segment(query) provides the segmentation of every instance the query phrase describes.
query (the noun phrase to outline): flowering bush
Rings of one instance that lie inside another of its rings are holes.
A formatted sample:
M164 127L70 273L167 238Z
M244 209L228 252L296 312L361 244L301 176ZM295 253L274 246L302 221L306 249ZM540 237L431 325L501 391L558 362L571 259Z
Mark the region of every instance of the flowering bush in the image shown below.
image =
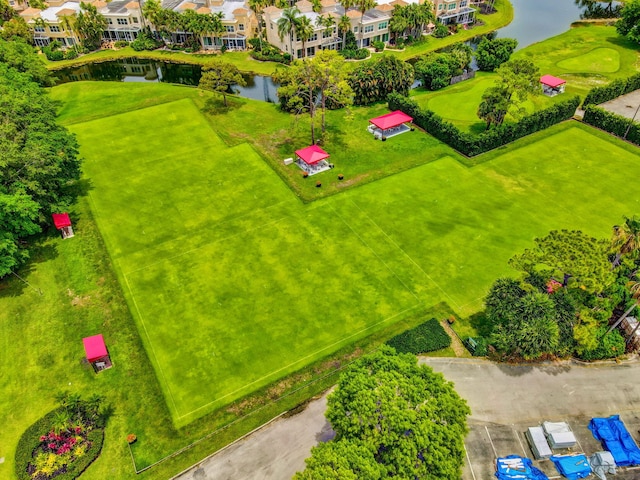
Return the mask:
M548 294L552 294L556 292L562 288L562 284L554 279L550 279L547 283L546 286L546 290Z

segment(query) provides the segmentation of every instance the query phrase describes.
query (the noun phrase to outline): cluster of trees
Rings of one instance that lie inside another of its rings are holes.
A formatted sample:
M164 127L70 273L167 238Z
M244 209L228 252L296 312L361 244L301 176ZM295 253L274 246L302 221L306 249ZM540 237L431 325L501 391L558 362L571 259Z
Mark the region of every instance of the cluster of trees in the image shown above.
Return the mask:
M8 0L0 0L0 38L7 40L16 37L21 38L31 43L32 37L32 33L30 29L23 18L19 16L17 12L9 4Z
M419 365L415 356L410 354L398 354L390 347L385 346L375 353L362 357L341 376L336 390L329 396L326 416L336 433L336 439L313 448L311 457L306 460L307 468L295 476L295 480L332 480L366 479L373 480L391 478L456 480L460 478L464 455L464 438L467 432L466 418L470 411L465 401L458 396L451 383L425 365Z
M416 38L420 38L428 23L435 22L435 17L433 11L431 2L426 2L421 4L395 5L392 14L389 24L389 29L393 37L393 43L397 43L398 36Z
M614 357L625 353L625 341L618 331L607 327L616 318L615 326L635 309L640 301L640 279L637 274L640 263L640 218L631 217L615 227L611 241L593 238L579 231L552 231L547 237L535 239L535 246L510 259L510 265L523 273L522 279L501 278L494 283L485 301L486 308L485 315L491 328L490 341L499 354L527 359L535 359L547 356L565 357L575 355L588 360Z
M353 103L353 91L347 80L347 71L344 58L335 51L331 50L322 50L315 57L306 61L295 60L289 68L278 70L274 76L275 80L280 83L278 94L282 106L285 110L300 114L306 112L311 116L311 143L315 144L316 139L315 126L315 116L319 107L321 111L321 128L323 134L326 128L325 115L327 107L336 108L348 106Z
M465 69L469 68L473 55L473 50L467 45L461 43L455 45L444 52L438 53L431 53L420 58L414 67L416 74L421 80L422 86L430 90L437 90L445 87L449 85L452 77L463 73Z
M400 60L394 56L385 54L365 62L360 63L351 73L348 81L354 93L354 103L360 106L387 99L388 95L395 92L407 96L414 81L414 68L408 63Z
M587 19L600 18L616 18L620 16L622 8L622 6L618 1L614 6L614 0L609 0L605 1L601 0L575 0L575 4L584 9L583 13L581 13L581 18Z
M25 239L41 231L53 212L66 211L74 198L73 184L80 177L80 162L76 140L66 129L56 123L56 106L42 87L51 85L52 81L44 66L30 46L18 39L8 42L0 39L0 144L0 277L7 276L28 258L28 249Z

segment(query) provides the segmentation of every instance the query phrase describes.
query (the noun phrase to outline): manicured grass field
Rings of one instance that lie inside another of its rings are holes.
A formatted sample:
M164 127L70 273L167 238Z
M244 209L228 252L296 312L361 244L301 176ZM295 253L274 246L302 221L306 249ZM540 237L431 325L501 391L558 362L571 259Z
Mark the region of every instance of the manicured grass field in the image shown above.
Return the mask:
M477 311L488 286L499 275L508 274L507 259L530 244L532 238L554 228L571 227L602 235L630 208L626 195L612 193L621 179L610 173L638 170L637 157L578 126L564 125L537 137L538 141L469 170L451 156L304 207L246 143L228 148L210 127L191 99L187 99L73 126L86 157L85 172L91 183L90 195L95 215L119 274L176 424L181 425L275 380L419 308L445 301L463 317ZM428 136L416 132L388 140L385 146L403 138L422 140ZM110 125L128 125L118 136L108 135ZM593 198L604 208L604 216L593 209Z

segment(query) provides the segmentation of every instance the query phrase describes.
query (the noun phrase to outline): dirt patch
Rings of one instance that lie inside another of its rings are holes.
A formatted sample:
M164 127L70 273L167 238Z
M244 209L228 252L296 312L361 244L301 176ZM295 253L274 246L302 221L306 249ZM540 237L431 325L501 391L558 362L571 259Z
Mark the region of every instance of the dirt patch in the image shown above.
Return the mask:
M452 341L451 346L457 358L458 357L462 357L466 354L466 349L457 335L453 330L447 321L443 320L439 322L450 337Z
M71 302L72 306L78 306L82 307L90 303L91 297L92 296L80 296L75 294L72 290L68 289L67 293L71 298Z

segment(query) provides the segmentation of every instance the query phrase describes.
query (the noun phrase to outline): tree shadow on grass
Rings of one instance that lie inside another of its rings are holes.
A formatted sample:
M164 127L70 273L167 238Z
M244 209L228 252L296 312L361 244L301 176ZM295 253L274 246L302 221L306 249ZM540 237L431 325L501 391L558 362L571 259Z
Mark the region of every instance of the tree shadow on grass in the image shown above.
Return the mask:
M38 285L30 283L30 277L35 269L36 264L52 260L58 256L58 250L56 245L43 243L50 235L48 230L31 240L24 242L23 247L29 249L29 259L26 264L8 275L0 281L0 298L20 296L30 290L34 293L43 294Z
M224 100L222 96L215 96L206 100L202 110L203 113L213 116L225 114L242 107L244 103L231 95L227 95L227 105L225 105Z
M489 338L492 332L493 327L490 321L487 317L484 311L481 311L476 313L469 317L469 324L477 331L479 335L485 338Z

